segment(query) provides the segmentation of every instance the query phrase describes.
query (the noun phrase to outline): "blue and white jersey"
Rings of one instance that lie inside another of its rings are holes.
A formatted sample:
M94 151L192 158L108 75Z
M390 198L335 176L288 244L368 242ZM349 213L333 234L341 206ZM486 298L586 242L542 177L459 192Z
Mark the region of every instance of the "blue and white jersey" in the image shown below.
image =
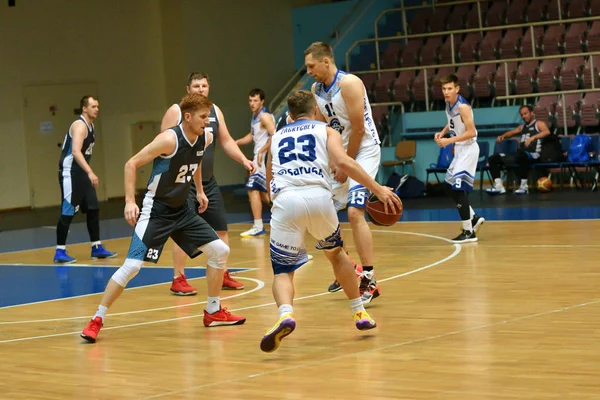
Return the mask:
M289 124L274 134L271 142L272 166L273 179L271 183L271 193L273 198L283 191L296 188L305 188L311 186L317 186L331 190L331 180L329 164L329 156L327 150L327 124L319 121L302 119Z
M338 131L342 136L342 143L345 150L347 150L348 144L352 131L352 127L349 117L347 107L341 93L341 83L344 78L350 75L345 72L338 70L332 83L327 87L321 82L316 83L314 92L318 107L321 113L326 119L330 127ZM381 144L372 114L371 107L363 84L364 124L365 132L360 145L360 149L370 146L377 146Z
M465 132L466 128L461 118L459 110L459 106L463 104L470 105L466 99L459 94L456 102L452 106L446 101L446 113L448 121L449 131L450 136L459 136ZM474 143L476 139L477 135L477 131L475 131L475 138L466 141L456 142L455 145L466 145ZM473 117L473 112L471 107L471 113Z
M266 128L262 127L261 126L260 118L263 113L269 114L275 124L274 116L270 113L266 107L263 107L258 113L252 117L251 122L251 131L254 143L254 155L256 156L260 150L265 146L269 138L269 134Z

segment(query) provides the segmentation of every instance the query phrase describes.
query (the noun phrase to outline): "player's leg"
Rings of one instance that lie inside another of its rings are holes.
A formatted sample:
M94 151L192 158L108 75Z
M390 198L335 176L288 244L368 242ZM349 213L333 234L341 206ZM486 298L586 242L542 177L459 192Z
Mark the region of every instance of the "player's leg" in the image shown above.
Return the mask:
M293 312L294 287L293 283L294 271L299 268L308 261L306 251L304 247L303 238L305 230L306 211L296 193L285 192L278 195L274 200L272 211L270 235L270 250L271 262L274 273L272 289L274 298L278 309L279 318L273 327L267 331L260 343L261 350L267 352L275 351L279 346L282 339L294 331L296 325Z
M70 173L71 172L62 174L59 171L59 182L61 190L62 205L61 210L61 214L57 223L56 236L57 245L54 257L54 263L68 264L76 261L76 259L67 254L66 247L66 243L70 225L76 211L76 205L78 198L82 196L79 193L74 193L74 181ZM74 198L74 194L78 196Z
M174 273L174 277L170 288L170 292L175 295L182 296L188 296L197 294L197 289L189 284L185 275L185 270L187 255L176 242L173 242L172 249L172 253ZM196 190L191 190L187 200L188 207L196 214L199 204L196 199ZM210 200L209 202L209 208L210 206Z
M204 314L204 325L208 327L227 325L236 325L245 323L245 318L233 315L220 305L220 292L222 285L224 270L230 249L218 236L214 230L195 212L186 207L177 223L177 227L171 235L172 239L181 247L190 258L194 258L203 253L207 254L207 269L208 293L207 305Z
M362 300L360 291L356 284L356 277L354 264L343 249L343 242L341 236L341 231L336 211L329 193L323 190L320 194L316 192L310 197L309 213L310 217L307 226L309 233L319 240L319 248L323 249L333 268L337 280L341 285L349 301L355 322L357 328L361 330L374 328L376 325L365 310Z
M267 193L266 178L266 169L263 161L261 168L260 166L256 172L249 177L246 187L248 190L248 195L253 217L253 224L252 228L240 234L241 237L255 237L262 236L266 234L263 224L262 215L262 204L261 193Z
M175 225L175 219L150 217L154 205L156 213L162 216L161 211L165 211L164 207L150 203L143 207L135 227L127 256L123 265L113 274L106 287L102 298L94 316L81 333L81 337L92 343L96 341L99 332L104 323L107 311L121 294L130 280L136 276L145 261L156 263L160 257L163 247Z
M112 252L106 249L102 244L100 240L100 229L99 204L96 191L95 189L88 180L85 185L85 194L81 205L82 209L86 214L86 222L91 244L91 259L100 259L113 258L117 256L117 252Z
M533 153L530 153L519 149L515 156L515 162L518 166L517 171L518 178L520 179L520 184L518 189L516 189L514 193L518 195L524 195L528 194L528 176L531 164L535 161Z
M492 188L485 189L487 193L493 195L498 195L505 194L506 190L503 184L501 177L501 170L505 164L505 156L500 154L494 154L488 158L488 162L490 169L490 173L494 182Z

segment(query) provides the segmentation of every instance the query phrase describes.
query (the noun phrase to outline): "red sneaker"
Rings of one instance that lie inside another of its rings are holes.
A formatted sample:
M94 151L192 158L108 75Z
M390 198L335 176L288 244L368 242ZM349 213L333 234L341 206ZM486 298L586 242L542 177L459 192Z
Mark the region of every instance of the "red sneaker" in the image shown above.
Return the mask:
M216 313L210 314L204 309L204 318L203 320L205 327L211 327L227 325L241 325L246 321L246 317L235 316L229 312L228 312L226 308L221 307Z
M83 338L89 342L92 343L96 342L97 337L99 332L103 325L103 321L101 317L97 316L90 321L84 329L80 335Z
M244 289L244 284L231 278L230 274L229 274L228 270L225 270L223 282L222 287L222 289L229 290L239 290Z
M181 275L173 280L172 285L170 289L171 293L179 296L183 296L196 295L197 293L197 289L188 284L187 280L185 275Z

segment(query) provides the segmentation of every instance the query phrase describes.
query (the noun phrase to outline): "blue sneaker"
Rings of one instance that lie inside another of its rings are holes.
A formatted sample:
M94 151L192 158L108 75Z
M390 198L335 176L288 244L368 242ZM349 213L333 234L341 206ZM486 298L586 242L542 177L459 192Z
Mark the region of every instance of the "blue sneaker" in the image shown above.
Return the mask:
M67 254L66 250L62 249L56 249L56 251L54 257L54 263L67 264L69 264L77 261L76 259L72 257Z
M113 258L117 256L117 252L111 252L107 250L100 244L101 245L98 245L92 246L91 253L91 258L94 259L100 259Z

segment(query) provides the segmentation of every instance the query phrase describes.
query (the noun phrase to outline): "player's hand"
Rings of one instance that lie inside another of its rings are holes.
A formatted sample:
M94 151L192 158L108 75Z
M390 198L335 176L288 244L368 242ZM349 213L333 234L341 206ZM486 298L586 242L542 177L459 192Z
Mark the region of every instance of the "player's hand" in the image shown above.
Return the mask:
M88 174L88 178L89 178L93 187L95 188L98 186L98 182L99 180L97 176L91 171Z
M386 213L390 213L395 214L402 208L402 204L400 199L393 190L392 188L384 186L379 185L379 188L374 193L379 201L381 201L384 205L384 209Z
M496 142L497 143L499 143L504 140L504 135L501 135L497 137Z
M436 132L434 136L434 140L436 140L436 141L444 136L443 132L439 131L441 132Z
M439 147L443 148L451 144L450 139L446 138L439 138L435 140Z
M255 173L257 169L257 168L253 161L246 159L245 159L242 164L244 167L251 175Z
M124 216L126 220L131 226L135 226L137 220L139 216L139 208L135 202L129 202L131 203L126 203L124 211Z
M526 139L524 143L525 147L528 147L535 139L531 137L527 138L529 139Z
M334 175L334 179L338 182L341 183L345 183L348 178L348 176L344 173L336 168L332 169L332 171Z
M197 200L199 204L198 211L200 214L204 212L207 209L209 201L207 197L204 192L198 192L197 195Z

